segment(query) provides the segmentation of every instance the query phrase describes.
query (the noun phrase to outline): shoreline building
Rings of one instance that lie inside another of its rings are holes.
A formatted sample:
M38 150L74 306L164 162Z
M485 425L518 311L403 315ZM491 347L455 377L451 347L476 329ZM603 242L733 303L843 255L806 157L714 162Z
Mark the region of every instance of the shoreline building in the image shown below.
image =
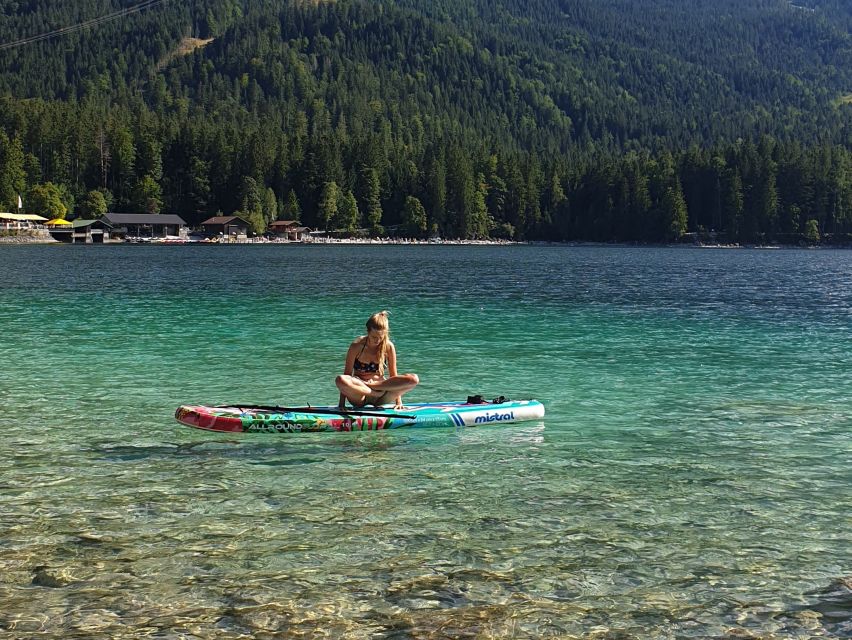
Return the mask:
M233 238L248 237L250 225L247 221L238 216L214 216L202 222L200 226L204 233L210 236L221 235L228 239Z
M141 240L159 238L186 238L188 234L187 224L180 216L172 214L142 214L106 213L101 220L111 227L111 238L130 240L137 239Z
M300 242L309 239L310 228L302 226L300 222L291 220L278 220L269 224L267 228L268 233L282 239L291 241Z
M0 213L0 230L12 231L13 230L25 230L37 228L42 228L44 222L48 220L47 218L33 214L22 214Z

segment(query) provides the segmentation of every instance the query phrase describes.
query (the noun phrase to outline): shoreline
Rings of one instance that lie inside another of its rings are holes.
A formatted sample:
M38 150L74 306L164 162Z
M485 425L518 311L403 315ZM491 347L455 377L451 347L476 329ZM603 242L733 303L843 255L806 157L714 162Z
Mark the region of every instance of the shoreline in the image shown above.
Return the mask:
M377 246L542 246L583 248L634 248L705 249L756 250L852 250L852 243L806 245L773 243L769 244L688 243L638 243L534 240L530 241L441 239L442 240L425 240L406 238L361 239L357 238L326 238L307 241L242 239L238 241L220 242L208 242L192 240L155 239L142 241L136 240L113 241L102 243L73 243L79 246L152 245L156 246L193 245L225 245L282 245L317 246L344 245ZM0 245L74 245L54 239L50 236L9 235L0 237Z
M12 245L35 244L51 245L52 244L64 244L48 235L47 237L37 237L29 235L7 235L3 236L0 236L0 245Z

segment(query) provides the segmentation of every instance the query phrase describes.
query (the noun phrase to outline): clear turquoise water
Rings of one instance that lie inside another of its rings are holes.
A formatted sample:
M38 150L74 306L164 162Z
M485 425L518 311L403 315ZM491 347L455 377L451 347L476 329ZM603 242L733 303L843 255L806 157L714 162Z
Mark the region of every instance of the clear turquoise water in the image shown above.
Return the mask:
M14 638L237 638L241 637L444 638L852 637L852 252L643 249L558 247L16 246L0 248L0 460L0 636ZM372 312L389 308L402 371L417 371L422 381L410 401L457 399L472 393L541 398L548 410L545 421L462 430L426 430L386 433L221 436L181 427L171 415L184 402L331 403L346 347Z

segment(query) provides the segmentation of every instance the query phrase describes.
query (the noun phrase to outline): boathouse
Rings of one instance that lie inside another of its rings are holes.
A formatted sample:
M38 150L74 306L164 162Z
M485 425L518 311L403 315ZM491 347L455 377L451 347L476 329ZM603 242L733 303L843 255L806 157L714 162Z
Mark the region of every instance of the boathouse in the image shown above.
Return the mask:
M71 243L104 243L110 241L110 234L113 229L112 225L104 219L95 220L91 219L76 219L72 221L71 232Z
M175 237L185 237L188 231L186 223L180 216L172 214L143 214L107 213L100 219L112 228L111 237L116 238L121 238L129 240Z
M68 243L81 243L85 244L109 242L112 226L104 220L86 219L76 219L61 225L47 225L50 236L55 240Z

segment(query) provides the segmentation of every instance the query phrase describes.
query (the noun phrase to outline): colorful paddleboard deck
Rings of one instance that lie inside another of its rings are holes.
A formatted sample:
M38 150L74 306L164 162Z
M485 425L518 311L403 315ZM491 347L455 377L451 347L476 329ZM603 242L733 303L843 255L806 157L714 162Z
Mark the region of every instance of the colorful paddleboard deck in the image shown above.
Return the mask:
M349 410L336 407L266 407L250 405L235 405L211 407L196 405L183 405L176 410L175 417L180 423L199 429L223 432L276 433L364 431L428 427L468 427L501 424L541 419L545 413L544 406L536 400L486 402L485 403L455 402L407 404L403 410L395 410L391 406Z

